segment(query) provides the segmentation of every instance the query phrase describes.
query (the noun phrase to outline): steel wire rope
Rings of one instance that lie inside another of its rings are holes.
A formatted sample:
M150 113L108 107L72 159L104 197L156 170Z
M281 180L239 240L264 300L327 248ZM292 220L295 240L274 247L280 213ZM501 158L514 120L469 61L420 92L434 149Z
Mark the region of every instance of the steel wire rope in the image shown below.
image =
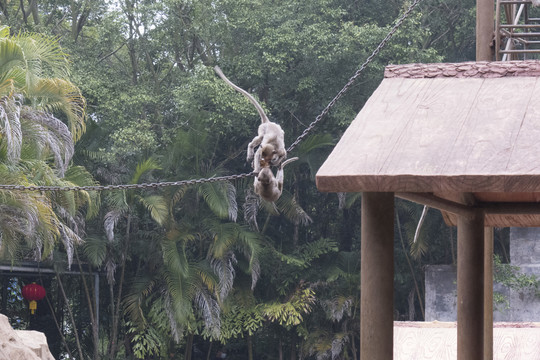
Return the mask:
M101 191L112 190L135 189L156 188L172 186L188 186L198 184L241 179L254 176L255 172L241 174L179 181L132 184L104 185L82 186L47 186L33 185L29 186L9 184L0 184L0 190L27 191ZM408 8L396 22L389 32L344 86L315 119L289 147L286 151L291 152L313 129L329 112L335 105L340 98L348 91L351 86L367 67L385 46L402 24L416 7L422 0L414 0Z

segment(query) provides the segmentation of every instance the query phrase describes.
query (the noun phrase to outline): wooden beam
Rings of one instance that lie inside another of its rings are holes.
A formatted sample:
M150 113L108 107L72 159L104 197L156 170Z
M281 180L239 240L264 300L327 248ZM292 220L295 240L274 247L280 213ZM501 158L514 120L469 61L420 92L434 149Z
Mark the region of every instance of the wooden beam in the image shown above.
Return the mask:
M493 0L477 0L476 33L476 61L489 61L493 60L494 21L494 4Z
M478 206L482 208L486 215L493 215L497 214L510 215L532 215L540 213L540 203L525 203L503 202L494 202L492 203L479 203Z
M475 215L475 209L469 206L456 202L438 197L438 196L428 193L413 193L409 192L405 193L400 192L395 195L397 197L408 200L428 206L442 211L446 211L463 217L468 219L472 219Z
M364 192L362 196L361 231L361 303L360 358L374 360L393 360L393 304L394 250L393 246L394 238L394 193L374 193Z
M492 227L485 227L484 242L484 360L493 360L493 258L494 236L494 231Z
M484 214L479 210L472 221L461 216L458 220L458 241L457 274L457 294L458 298L457 309L457 360L474 360L483 359L484 347L484 235Z

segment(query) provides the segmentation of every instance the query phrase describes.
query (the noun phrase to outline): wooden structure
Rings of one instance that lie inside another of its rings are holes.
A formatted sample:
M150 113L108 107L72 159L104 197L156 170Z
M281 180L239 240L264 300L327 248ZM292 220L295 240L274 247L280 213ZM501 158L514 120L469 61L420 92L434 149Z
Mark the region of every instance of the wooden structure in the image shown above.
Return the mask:
M484 228L494 226L540 226L540 61L510 61L506 62L474 62L454 64L419 64L387 66L384 79L347 130L317 174L317 188L325 192L362 192L361 299L361 358L373 360L392 359L393 307L393 239L394 195L440 209L447 224L458 226L458 360L481 360L491 347L492 322L483 314L490 301L489 291L484 292Z
M495 23L495 34L499 34L495 38L495 44L496 60L504 60L502 61L532 58L540 53L540 9L533 9L531 0L496 0ZM536 16L530 14L536 12Z

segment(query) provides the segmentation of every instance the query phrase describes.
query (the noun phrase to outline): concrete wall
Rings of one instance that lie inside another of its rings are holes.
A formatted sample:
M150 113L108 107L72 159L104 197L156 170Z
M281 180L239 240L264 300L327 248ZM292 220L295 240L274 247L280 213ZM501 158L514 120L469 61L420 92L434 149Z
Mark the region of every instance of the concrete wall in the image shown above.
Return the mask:
M457 286L456 282L457 276L456 267L452 265L433 265L426 268L425 279L425 303L426 321L457 321ZM510 255L512 265L519 266L522 272L529 275L533 274L540 280L540 228L510 228ZM504 295L508 301L508 304L498 304L494 314L494 321L529 321L540 322L540 298L534 291L514 291L495 283L494 291Z

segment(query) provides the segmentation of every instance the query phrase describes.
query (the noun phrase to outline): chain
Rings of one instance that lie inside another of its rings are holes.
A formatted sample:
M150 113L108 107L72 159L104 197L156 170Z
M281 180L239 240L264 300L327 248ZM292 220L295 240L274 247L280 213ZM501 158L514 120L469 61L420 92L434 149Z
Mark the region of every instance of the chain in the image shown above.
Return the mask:
M218 177L195 179L170 182L143 183L137 184L104 185L86 186L34 186L12 185L0 184L0 190L31 191L38 191L42 192L47 191L97 191L116 190L135 189L158 188L172 186L187 186L206 183L237 180L253 176L256 174L252 172L253 173L248 173Z
M295 148L311 131L334 106L341 97L348 91L351 86L361 74L373 60L378 53L385 47L387 43L393 36L398 29L414 9L422 0L414 0L413 2L398 20L391 30L372 53L349 80L345 86L342 89L330 102L308 127L303 132L289 147L287 150L289 152Z
M241 179L254 176L254 172L243 174L190 180L186 180L171 182L144 183L138 184L105 185L85 186L74 186L70 187L62 186L30 186L18 185L0 184L0 190L31 191L99 191L114 190L135 189L158 188L172 186L188 186L198 184ZM422 0L415 0L398 20L391 30L372 53L365 61L336 96L330 102L316 118L290 146L287 150L289 152L295 148L312 130L333 107L342 96L348 91L351 86L366 68L386 45L404 21L414 9Z

